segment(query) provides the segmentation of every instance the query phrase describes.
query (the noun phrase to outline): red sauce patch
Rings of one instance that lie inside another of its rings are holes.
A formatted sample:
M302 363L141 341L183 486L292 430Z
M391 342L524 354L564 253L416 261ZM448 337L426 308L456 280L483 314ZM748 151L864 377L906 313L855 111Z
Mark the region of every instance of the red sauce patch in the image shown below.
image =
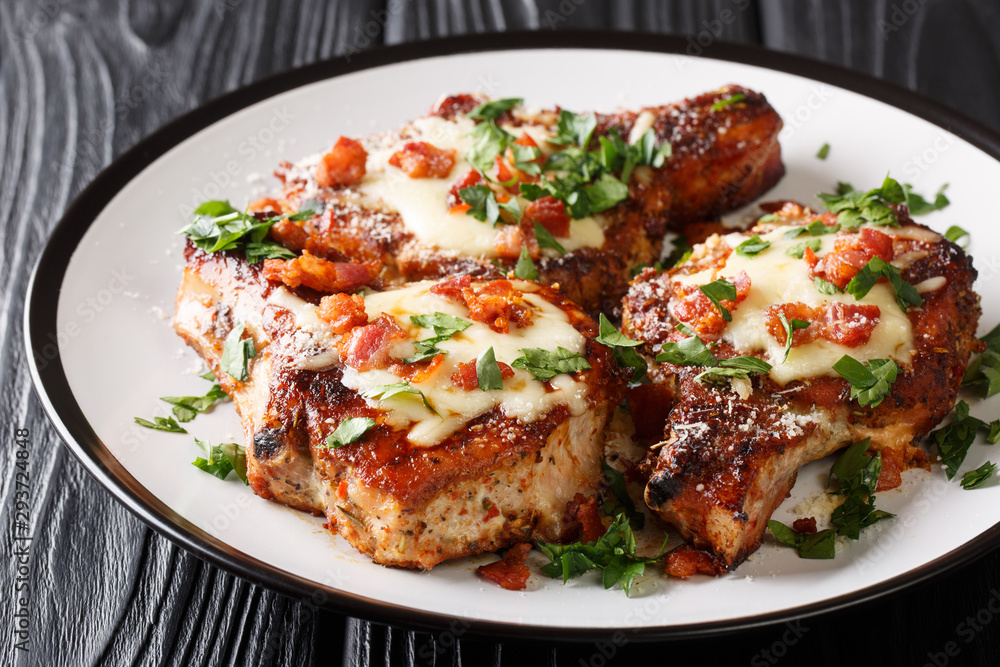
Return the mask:
M527 542L515 545L508 549L503 559L480 567L476 570L478 575L508 590L524 590L531 573L525 561L532 548Z
M349 185L360 181L366 173L366 165L367 153L360 142L341 136L337 141L332 150L322 157L316 171L316 181L322 187L333 187L339 185Z
M339 293L323 297L315 312L318 318L330 325L335 334L344 334L356 327L367 324L368 320L363 297L355 294Z
M694 548L685 543L666 556L666 573L670 576L680 578L686 578L696 574L715 576L724 572L726 568L710 554Z
M411 178L444 178L449 175L454 164L456 151L452 149L440 149L427 142L411 142L404 145L402 149L391 156L388 162L391 166L399 168Z
M720 311L697 286L682 284L674 281L673 286L677 300L673 303L673 312L675 317L689 326L697 334L715 338L723 331L727 324ZM746 272L742 271L729 281L736 287L737 295L736 301L720 300L722 306L732 313L746 297L750 289L751 281Z
M786 331L778 316L783 313L789 322L794 319L810 322L810 326L793 332L792 348L809 343L820 338L849 347L859 347L867 343L879 321L880 311L879 306L851 304L832 303L819 307L811 307L800 302L772 305L765 312L765 324L770 334L782 345L786 344Z

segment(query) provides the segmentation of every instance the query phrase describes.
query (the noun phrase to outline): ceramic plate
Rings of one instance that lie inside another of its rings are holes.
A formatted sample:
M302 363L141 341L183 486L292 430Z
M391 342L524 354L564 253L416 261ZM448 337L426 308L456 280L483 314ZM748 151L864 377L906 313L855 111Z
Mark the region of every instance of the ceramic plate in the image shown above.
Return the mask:
M390 49L306 67L234 92L172 123L117 160L72 205L40 259L30 289L26 328L36 387L68 446L95 477L147 523L205 559L254 581L331 608L392 622L507 634L588 638L622 629L637 637L690 635L745 627L859 603L967 561L993 547L1000 535L1000 489L995 482L972 492L946 481L942 469L907 472L902 489L879 495L879 506L897 514L841 549L833 561L804 560L769 540L751 560L726 577L669 580L656 573L643 577L634 596L602 588L595 573L564 585L536 573L525 592L507 592L474 576L475 567L494 558L490 555L450 562L424 573L375 566L321 526L321 520L260 500L238 481L222 482L190 465L199 452L191 438L136 427L132 417L168 414L158 396L203 393L207 384L195 375L199 362L172 331L170 317L183 262L181 229L198 203L211 198L243 203L277 182L270 175L279 159L294 159L326 149L338 135L368 135L421 115L442 93L473 91L584 111L663 104L734 82L763 92L786 121L780 138L788 174L767 197L817 203L813 195L846 180L865 188L880 184L887 172L928 196L948 182L951 207L920 219L940 232L957 223L970 231L984 313L981 333L1000 320L1000 230L984 213L984 196L1000 184L1000 142L994 135L920 97L836 68L747 48L713 45L707 58L688 57L680 40L637 36L549 35L536 34L462 38ZM230 403L188 424L192 433L215 442L240 441L242 430ZM808 465L775 518L788 520L790 508L818 493L830 460ZM962 471L974 468L996 453L980 443L973 446ZM987 420L995 415L999 399L973 403L973 414ZM825 162L815 156L825 142L832 147Z

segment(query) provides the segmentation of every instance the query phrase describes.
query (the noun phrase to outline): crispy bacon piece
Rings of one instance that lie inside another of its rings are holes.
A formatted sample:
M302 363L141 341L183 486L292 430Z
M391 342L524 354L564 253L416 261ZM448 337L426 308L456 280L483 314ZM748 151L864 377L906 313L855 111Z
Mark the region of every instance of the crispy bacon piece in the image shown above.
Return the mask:
M817 532L817 526L815 517L807 517L801 518L795 520L792 525L792 529L803 534L813 534Z
M580 539L584 542L594 542L604 535L605 528L599 517L596 496L586 498L578 492L572 501L567 504L567 516L580 523L582 533Z
M827 304L822 307L811 307L800 302L773 305L765 311L765 324L770 334L780 343L784 345L786 341L785 329L779 318L779 314L784 314L789 322L794 319L810 322L810 326L793 332L792 348L809 343L821 338L849 347L858 347L867 343L879 321L881 312L878 306L872 305L833 303Z
M525 561L532 548L529 543L519 543L508 549L503 559L480 567L476 570L478 575L508 590L524 590L530 573Z
M527 247L529 256L533 259L537 259L540 255L538 244L534 234L533 225L527 218L523 218L521 225L501 225L494 240L494 247L499 257L505 259L516 259L520 256L522 247Z
M388 163L392 166L399 168L411 178L446 178L450 173L455 161L456 150L452 149L440 149L427 142L411 142L404 145L402 149L393 154L389 159Z
M450 278L431 287L430 292L436 295L455 300L461 302L465 300L464 291L471 288L471 276L467 275L463 275Z
M698 286L688 285L677 282L673 284L677 300L673 305L673 313L676 318L685 323L698 334L709 337L717 337L727 325L720 312L701 290ZM742 271L730 281L735 285L737 292L737 298L735 302L728 300L721 300L720 304L731 312L744 300L749 292L751 285L750 279L746 272Z
M467 391L471 391L479 388L478 380L477 365L475 361L462 362L457 365L457 369L450 377L451 381L457 386ZM503 362L497 362L500 369L502 379L507 379L514 376L514 370L507 364Z
M428 361L416 362L408 364L398 363L392 364L390 371L395 375L411 383L418 383L427 380L442 365L444 358L444 354L438 354Z
M498 333L508 333L512 322L519 328L532 325L531 309L524 305L521 293L516 290L509 280L497 280L486 283L477 289L470 288L462 291L471 319L485 324Z
M565 206L563 202L551 196L546 196L529 203L525 208L523 219L533 222L537 222L550 232L553 236L565 238L569 236L570 226L570 217L565 210Z
M316 171L316 181L322 187L332 187L340 185L351 185L361 180L366 172L367 153L361 143L355 140L341 136L334 145L333 149L322 157Z
M369 284L376 278L376 267L375 263L333 262L320 258L306 251L299 257L292 260L266 259L264 265L264 273L267 280L279 281L292 288L302 285L325 293L354 291L365 285Z
M666 573L670 576L678 578L686 578L696 574L715 576L724 572L726 568L721 564L711 554L694 548L684 543L666 556Z
M278 215L282 212L282 208L278 201L272 198L266 197L262 197L249 204L247 208L248 213L253 214L264 214L272 216Z
M460 190L480 184L485 183L480 173L474 169L470 169L468 172L454 183L449 192L446 202L449 209L453 211L458 207L464 207L468 211L469 205L464 203L460 195Z
M364 297L355 294L338 293L323 297L315 312L318 318L329 324L335 334L345 334L355 327L367 324L368 318L365 308Z
M274 240L286 248L295 252L302 252L307 246L310 239L308 234L301 226L286 218L274 224L270 229L270 233Z
M406 334L396 323L392 316L383 313L371 323L354 328L337 343L343 363L359 371L386 368L394 361L389 354L395 342L406 338Z
M808 248L805 256L810 265L812 277L819 276L843 289L858 272L874 257L878 257L887 262L893 259L892 237L870 228L864 228L859 235L842 232L838 233L833 249L821 259L817 260L815 254Z
M445 97L431 108L428 113L432 116L440 117L446 119L451 119L457 116L464 115L470 112L481 103L487 99L481 95L469 94L458 94Z

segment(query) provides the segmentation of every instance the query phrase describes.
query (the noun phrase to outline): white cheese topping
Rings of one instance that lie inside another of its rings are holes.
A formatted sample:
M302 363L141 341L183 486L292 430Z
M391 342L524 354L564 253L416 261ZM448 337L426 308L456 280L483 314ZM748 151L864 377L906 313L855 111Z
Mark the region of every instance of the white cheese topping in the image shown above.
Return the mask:
M650 111L644 110L638 115L629 135L628 140L628 144L636 144L641 138L645 132L653 127L656 119L656 115Z
M416 446L434 446L475 418L499 406L507 416L528 424L542 417L557 406L566 405L573 416L583 414L587 409L588 386L565 373L552 378L549 383L555 391L550 391L527 371L514 368L514 376L503 381L503 390L463 390L450 380L459 363L474 361L481 352L492 346L497 361L509 364L522 355L521 348L540 348L554 352L557 346L583 354L586 338L571 325L564 311L535 294L525 294L523 301L533 309L532 325L520 329L512 325L509 334L496 333L484 324L471 320L466 306L430 293L431 281L424 281L401 289L366 295L365 303L370 321L384 313L391 315L411 339L396 345L390 355L400 360L415 353L412 341L434 337L434 331L411 324L410 315L442 313L459 317L471 323L467 329L438 344L438 349L447 352L441 364L428 378L410 384L422 392L438 415L427 408L419 395L402 393L385 400L367 399L370 403L386 411L386 423L396 428L409 429L408 440ZM313 307L280 287L269 299L271 304L288 310L295 315L298 328L292 344L303 344L301 368L322 368L338 361L336 351L328 347L324 354L314 348L324 334L313 329L316 321ZM343 385L360 393L377 386L401 383L402 379L387 370L358 371L343 365ZM532 283L513 280L516 289L531 293L538 288Z
M369 204L382 206L399 213L407 229L423 242L445 250L452 250L468 256L488 258L498 257L494 244L498 232L492 226L462 212L451 213L447 203L448 194L454 183L464 176L471 167L464 157L474 144L470 134L476 124L464 116L449 121L436 116L415 120L406 138L388 145L368 145L367 173L357 189L371 200ZM389 159L408 142L425 141L442 150L452 149L456 151L454 166L447 178L410 178L404 171L388 164ZM559 238L560 244L568 251L586 247L600 247L604 244L603 217L595 216L571 221L569 238ZM527 130L541 146L544 133L534 128L506 128L516 136ZM518 197L522 211L529 202Z
M806 261L787 255L787 249L806 241L818 240L822 247L815 253L821 257L833 248L835 234L814 237L806 233L794 239L784 239L784 233L794 227L785 226L760 236L773 245L755 256L748 257L732 252L723 268L709 270L687 276L676 275L676 281L689 284L704 285L717 278L732 279L742 270L750 277L751 285L747 298L732 310L733 321L723 330L721 338L743 354L758 353L773 366L769 376L780 385L796 380L825 375L836 375L831 366L846 354L861 361L889 357L904 365L910 363L913 339L910 321L896 302L894 289L887 283L877 283L861 301L849 294L822 295L816 288ZM876 305L880 310L879 321L866 345L852 348L818 338L812 342L792 348L786 361L782 363L785 348L770 333L766 326L765 310L773 305L796 302L817 308L830 303ZM737 233L721 237L732 248L750 237ZM898 229L890 229L889 233L896 234Z

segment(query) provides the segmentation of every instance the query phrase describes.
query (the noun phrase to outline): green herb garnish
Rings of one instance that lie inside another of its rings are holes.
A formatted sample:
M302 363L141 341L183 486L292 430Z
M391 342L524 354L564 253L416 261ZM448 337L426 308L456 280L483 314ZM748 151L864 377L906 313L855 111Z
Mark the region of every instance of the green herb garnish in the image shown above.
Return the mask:
M173 405L172 412L178 422L187 422L193 420L199 413L203 413L218 401L227 399L228 395L224 392L218 384L213 384L206 395L198 397L194 396L170 397L163 397L159 399Z
M634 503L628 492L626 482L622 473L609 465L602 459L602 469L605 480L611 493L612 498L605 501L603 508L605 513L611 516L623 514L629 517L630 526L636 530L641 530L644 525L645 516L642 512L637 511Z
M341 421L337 428L325 440L326 447L331 448L338 448L355 442L376 425L376 421L372 418L365 417L361 418L350 417Z
M529 280L538 280L538 275L536 267L529 254L526 246L522 245L520 252L519 257L514 269L514 277Z
M811 249L814 253L819 251L822 246L822 242L818 239L807 240L790 247L786 250L786 254L797 259L802 259L806 248Z
M492 346L478 355L476 364L478 388L483 391L498 390L503 389L503 380L501 371L495 357L495 353Z
M612 355L620 366L632 369L633 373L631 383L637 383L646 375L647 365L643 358L634 348L641 345L641 341L634 341L618 331L602 312L599 316L599 335L594 341L612 349Z
M438 412L435 410L421 390L412 386L407 380L399 383L374 386L360 393L363 397L374 400L386 401L394 397L400 396L404 398L409 395L417 396L420 398L427 409L436 415L440 416Z
M504 98L502 99L485 101L473 109L467 114L468 118L479 120L494 120L516 106L523 102L523 98Z
M555 353L539 348L523 348L519 350L525 355L511 362L511 367L527 370L539 381L547 381L559 374L569 374L579 371L592 369L590 365L581 354L572 352L558 345Z
M969 236L968 232L959 226L955 225L949 227L945 234L946 239L954 243L963 238Z
M833 559L835 555L835 547L836 529L828 529L811 534L805 534L799 533L786 525L776 520L768 520L767 525L773 536L780 542L796 549L801 558L814 559Z
M840 230L841 226L838 224L828 226L818 219L806 225L787 230L784 234L784 239L794 239L802 235L807 233L812 236L820 236L834 233Z
M432 328L435 333L434 337L414 342L416 354L403 360L406 365L432 358L440 354L447 354L447 350L440 350L435 346L471 326L471 322L444 313L436 312L431 315L414 315L409 318L414 325L423 328Z
M223 480L227 478L230 472L235 472L237 476L244 484L248 486L246 453L245 448L235 443L224 443L213 446L208 442L195 438L195 442L204 452L207 458L198 457L191 463L196 467Z
M771 246L771 242L762 240L760 236L755 234L755 235L739 244L735 249L738 254L743 256L752 257L767 249Z
M744 100L746 96L742 93L738 93L727 98L718 101L713 104L711 108L711 112L717 112L731 105Z
M732 322L732 315L725 307L720 304L723 299L735 303L737 299L737 291L734 284L723 279L718 279L710 283L699 287L699 289L713 304L719 311L723 319L727 322Z
M305 209L291 216L282 215L269 217L262 220L235 209L226 201L214 201L203 202L194 212L196 220L178 232L188 236L194 245L205 252L212 253L226 251L243 252L249 264L253 264L263 259L294 259L295 254L277 243L265 240L272 226L280 220L287 219L294 221L305 220L317 215L313 209Z
M234 379L241 382L246 380L249 376L248 369L250 359L254 358L257 354L252 337L243 339L244 327L242 323L237 322L225 339L222 356L220 362L220 369Z
M832 295L840 293L843 293L843 290L834 284L819 277L814 277L814 284L818 292L823 294Z
M877 407L888 393L892 384L896 379L899 369L895 362L889 359L875 359L862 363L845 354L840 360L833 365L833 369L851 384L850 400L857 400L860 405L865 406Z
M818 151L816 157L821 160L826 160L829 154L830 150L830 143L824 143Z
M922 306L923 300L916 288L901 277L900 270L878 257L872 257L869 261L851 280L845 288L846 292L852 294L858 301L865 297L880 278L884 277L889 280L895 292L897 304L905 313L909 306Z
M976 469L965 473L960 483L963 489L969 490L977 488L992 477L998 465L988 461Z
M139 417L134 417L135 424L156 430L173 433L187 433L187 431L183 428L171 417L154 417L154 421L150 421Z
M550 248L555 250L561 255L566 255L566 250L543 225L534 220L534 232L536 240L540 248Z
M884 518L895 516L875 508L875 492L882 467L881 451L869 456L870 439L865 439L847 448L831 469L830 478L836 477L840 484L837 493L846 496L845 501L832 512L831 521L838 526L837 533L855 539L859 539L860 530Z
M809 322L793 318L790 322L786 317L783 312L779 312L779 319L783 326L786 334L786 340L782 363L786 361L792 347L794 331L804 329L812 325Z
M950 424L934 431L929 435L937 447L941 462L945 467L948 480L952 479L957 473L976 437L978 431L982 428L988 428L992 436L993 426L969 415L969 405L964 401L959 401L955 407L955 416Z

